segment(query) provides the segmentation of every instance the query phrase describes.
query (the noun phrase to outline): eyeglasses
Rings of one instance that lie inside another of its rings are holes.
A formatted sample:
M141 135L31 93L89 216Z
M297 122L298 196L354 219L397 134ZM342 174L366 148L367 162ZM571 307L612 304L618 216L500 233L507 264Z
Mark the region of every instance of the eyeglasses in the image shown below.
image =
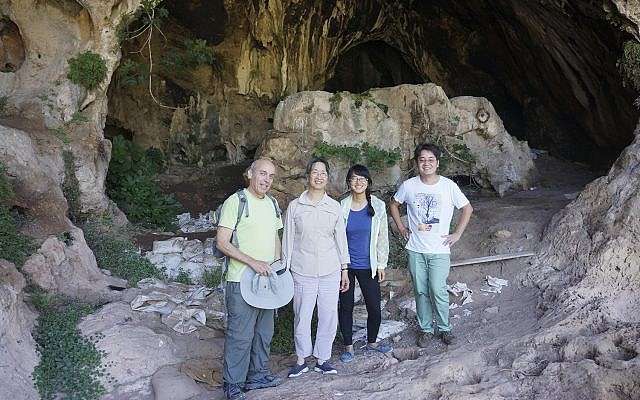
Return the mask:
M311 176L315 176L324 177L328 176L326 172L322 171L311 171L310 174Z
M352 177L351 179L350 177L350 182L353 183L368 183L368 182L367 178L363 177Z

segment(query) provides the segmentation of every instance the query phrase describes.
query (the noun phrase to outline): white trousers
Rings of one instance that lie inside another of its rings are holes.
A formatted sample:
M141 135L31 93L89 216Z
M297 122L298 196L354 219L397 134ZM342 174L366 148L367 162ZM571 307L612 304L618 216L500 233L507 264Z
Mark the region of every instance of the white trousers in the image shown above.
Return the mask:
M338 321L338 308L337 310L341 274L339 270L334 273L319 277L310 277L293 273L294 289L293 307L295 315L294 326L294 334L296 353L298 357L305 358L313 354L317 359L325 361L331 358L332 345L335 338ZM312 349L311 330L311 323L314 310L317 304L318 310L318 322L315 343Z

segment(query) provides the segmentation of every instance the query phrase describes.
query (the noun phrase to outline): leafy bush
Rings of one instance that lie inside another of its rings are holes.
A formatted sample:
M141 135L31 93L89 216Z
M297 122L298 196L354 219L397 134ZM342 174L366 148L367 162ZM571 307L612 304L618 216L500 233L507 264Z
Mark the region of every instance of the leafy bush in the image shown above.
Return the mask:
M320 157L341 159L350 163L350 164L363 163L372 170L380 170L386 167L394 166L400 159L400 153L398 149L390 152L373 146L366 142L359 147L342 145L338 146L329 144L325 142L320 142L314 147L313 154Z
M15 219L8 205L9 200L13 197L13 190L7 178L4 165L0 162L0 259L4 259L17 265L21 266L29 255L35 251L35 245L31 238L20 233Z
M214 268L212 269L206 269L202 276L202 284L209 288L215 288L219 286L222 281L223 273L222 269L218 268Z
M55 297L41 292L32 297L32 302L40 311L34 336L37 350L40 354L40 363L34 368L33 377L36 387L44 400L60 398L79 400L88 400L98 398L106 392L99 379L104 375L104 369L101 365L103 353L97 350L91 339L83 337L78 329L77 325L81 318L93 311L92 306L60 297Z
M69 71L67 76L72 82L84 87L88 90L92 90L105 80L107 73L107 68L104 60L100 55L88 50L69 60L68 59Z
M153 278L164 279L164 272L160 270L146 258L139 254L138 250L126 232L118 229L110 224L95 220L88 220L83 228L86 240L88 245L94 253L99 267L111 271L114 275L127 280L131 286L135 286L141 280L147 278Z
M190 70L202 65L215 65L216 58L212 48L209 47L205 39L185 39L183 43L184 50L168 53L162 58L161 63L166 72L171 73L175 73L179 75L185 75Z
M194 66L212 64L214 63L216 59L212 48L209 47L206 40L202 39L187 39L184 41L185 51L185 58L188 64Z
M188 285L192 285L193 283L190 276L187 271L181 268L179 268L178 273L175 279L175 283L176 282Z
M361 158L360 148L352 146L340 145L341 146L333 145L329 144L325 142L319 142L313 150L313 154L318 157L329 158L336 158L344 160L349 162L353 164L357 163Z
M20 266L24 263L28 256L34 252L36 247L31 238L22 234L18 230L17 225L8 207L4 206L0 206L0 259L4 259Z
M0 162L0 205L6 205L8 201L12 198L14 194L13 189L7 177L6 168L2 162Z
M129 59L127 59L121 64L117 70L116 75L117 86L121 88L143 85L147 83L148 77L148 66Z
M182 208L173 196L163 194L155 180L157 173L164 168L164 158L155 151L147 153L138 145L125 139L121 136L117 136L113 140L112 158L109 167L106 183L108 195L114 200L131 221L150 227L165 229L174 229L175 217Z
M399 151L389 152L368 144L366 141L361 147L362 152L362 156L366 165L373 170L379 170L385 167L389 167L395 165L399 161L401 157Z
M271 344L271 351L277 354L289 354L293 352L294 348L294 339L293 335L294 329L294 313L292 303L291 303L279 309L278 310L274 325L274 332Z

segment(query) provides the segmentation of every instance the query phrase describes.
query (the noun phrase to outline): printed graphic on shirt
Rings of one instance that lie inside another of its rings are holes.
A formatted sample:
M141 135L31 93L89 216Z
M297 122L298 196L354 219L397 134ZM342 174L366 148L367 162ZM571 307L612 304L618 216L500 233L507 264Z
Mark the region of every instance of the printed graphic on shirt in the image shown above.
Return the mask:
M434 225L440 223L441 203L441 195L438 193L417 193L415 199L414 204L418 213L419 221L418 230L424 232L431 231Z

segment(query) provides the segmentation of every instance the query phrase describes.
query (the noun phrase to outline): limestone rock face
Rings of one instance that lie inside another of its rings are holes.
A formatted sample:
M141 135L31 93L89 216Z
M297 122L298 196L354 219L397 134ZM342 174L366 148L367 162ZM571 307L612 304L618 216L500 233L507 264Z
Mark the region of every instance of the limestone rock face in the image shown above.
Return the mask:
M35 349L35 343L31 335L36 315L29 310L23 301L23 290L26 284L24 277L16 269L14 265L4 260L0 260L0 365L0 386L3 394L10 394L12 399L19 400L35 400L40 398L33 384L31 374L38 361L38 356Z
M552 317L564 312L585 324L608 325L619 323L624 324L636 324L640 322L640 303L631 300L640 297L640 239L637 234L640 229L640 142L640 129L636 128L636 140L625 149L607 175L589 184L576 200L554 217L546 231L535 265L528 275L527 283L538 286L543 292L543 307L554 310Z
M413 169L413 150L417 144L427 142L439 144L445 151L441 159L441 172L445 175L471 175L479 177L479 181L502 195L508 191L528 188L534 183L535 170L527 144L511 137L504 128L502 122L489 101L483 98L466 97L449 100L442 89L434 84L419 85L402 85L397 87L371 90L363 94L356 95L345 92L333 94L325 92L300 92L285 99L277 107L274 122L274 132L262 145L259 154L276 160L280 174L274 185L275 190L295 196L304 186L304 167L321 142L334 146L361 147L365 142L374 149L398 153L399 165L392 161L387 164L369 165L374 171L373 179L377 188L392 189ZM336 195L346 190L344 180L351 163L338 155L331 157L333 170L330 175L330 191ZM360 162L367 164L367 150L363 150Z
M55 146L55 139L48 136L47 132L40 132L36 135L31 136L28 132L0 125L0 159L5 165L16 195L15 201L17 205L29 211L31 215L39 220L38 226L32 229L45 235L59 232L70 225L66 218L67 208L67 203L62 192L61 187L64 177L64 168L62 158Z
M70 232L70 244L65 243L55 236L48 238L42 245L38 251L27 259L22 270L28 275L35 284L48 291L52 291L64 294L68 296L81 298L89 300L109 300L117 297L118 292L110 289L110 287L121 288L127 287L127 281L103 274L97 265L95 257L85 241L82 231L77 228L72 228Z
M104 192L104 180L110 155L110 143L104 140L102 131L107 107L106 90L112 73L120 57L116 34L116 27L123 15L137 9L139 0L118 0L81 2L45 2L28 0L16 2L5 2L0 5L1 14L19 29L20 40L24 46L24 61L9 72L0 71L0 94L7 102L5 109L11 111L0 120L2 143L16 134L6 128L11 126L21 129L33 141L52 141L48 146L59 149L66 146L61 140L69 141L68 148L74 155L83 211L105 211L109 204ZM105 62L108 77L96 89L89 91L68 80L68 60L87 50L99 54ZM36 169L41 169L40 174L59 180L60 168L52 170L46 166L33 165L26 171L16 171L16 178L23 183L25 193L32 192L37 195L41 179L32 183L27 177L26 173L34 174ZM15 150L10 145L7 151L0 152L0 161L17 158ZM60 202L54 185L50 185L57 206ZM51 212L60 214L59 209Z

